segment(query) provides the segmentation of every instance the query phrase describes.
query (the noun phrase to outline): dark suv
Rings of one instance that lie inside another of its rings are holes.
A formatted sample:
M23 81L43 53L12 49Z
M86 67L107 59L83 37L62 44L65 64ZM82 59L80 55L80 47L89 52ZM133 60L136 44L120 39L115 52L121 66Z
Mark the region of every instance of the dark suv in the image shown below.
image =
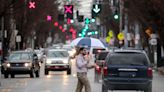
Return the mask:
M149 59L146 54L143 50L116 50L113 52L108 54L105 61L106 61L106 65L105 63L103 71L103 77L102 92L108 92L108 90L137 90L147 92L152 92L152 77L153 79L152 68L150 67L150 63Z
M2 67L3 68L1 68L3 72L1 73L3 73L5 78L7 78L9 77L10 74L12 79L13 78L14 78L16 74L30 74L30 77L34 77L34 72L37 78L38 76L39 78L40 65L38 60L37 62L37 57L34 57L34 55L37 56L34 52L30 51L14 51L11 53L10 54L8 58L5 58L7 59L3 62Z

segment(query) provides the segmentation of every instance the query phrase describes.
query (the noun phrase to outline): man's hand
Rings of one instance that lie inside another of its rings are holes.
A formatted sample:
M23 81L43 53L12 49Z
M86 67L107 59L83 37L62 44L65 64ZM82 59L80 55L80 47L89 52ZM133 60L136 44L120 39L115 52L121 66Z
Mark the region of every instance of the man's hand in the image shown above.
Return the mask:
M90 69L97 67L97 65L95 64L90 65L90 64L87 66L89 70Z

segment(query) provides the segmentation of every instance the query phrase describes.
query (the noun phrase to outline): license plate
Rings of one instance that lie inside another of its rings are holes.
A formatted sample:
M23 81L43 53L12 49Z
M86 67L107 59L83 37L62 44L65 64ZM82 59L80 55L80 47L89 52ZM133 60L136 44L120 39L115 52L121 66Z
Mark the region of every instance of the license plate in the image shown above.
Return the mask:
M136 75L136 73L134 72L120 72L119 75L121 77L135 77Z
M61 67L56 66L53 68L59 69Z

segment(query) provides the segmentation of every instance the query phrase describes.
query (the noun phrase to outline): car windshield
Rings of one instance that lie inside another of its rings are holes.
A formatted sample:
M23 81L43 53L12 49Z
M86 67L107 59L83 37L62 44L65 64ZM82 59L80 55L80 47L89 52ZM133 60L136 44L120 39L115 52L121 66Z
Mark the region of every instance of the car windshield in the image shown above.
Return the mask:
M28 60L32 59L32 55L31 55L28 53L12 53L11 55L10 53L9 59L10 61L21 60Z
M51 58L56 57L68 57L69 55L67 51L49 51L47 55L47 57Z
M93 54L96 54L101 51L106 50L103 48L96 48L94 49L93 50Z
M147 59L146 56L140 53L114 53L116 54L111 54L108 60L108 63L114 65L148 65Z

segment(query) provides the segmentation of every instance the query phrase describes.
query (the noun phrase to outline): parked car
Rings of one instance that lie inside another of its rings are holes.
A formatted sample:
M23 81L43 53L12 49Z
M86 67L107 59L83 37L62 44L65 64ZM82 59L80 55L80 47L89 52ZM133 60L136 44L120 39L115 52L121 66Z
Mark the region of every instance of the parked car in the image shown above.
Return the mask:
M68 51L64 49L49 49L48 51L47 49L46 55L45 70L45 75L48 75L49 73L49 71L67 71L68 76L70 73L71 75L71 61L70 60Z
M102 92L108 92L108 90L140 90L146 92L152 92L152 79L153 77L152 70L149 59L145 51L141 50L114 50L114 51L109 53L107 56L105 61L106 63L103 69L103 77L102 88Z
M95 82L99 82L99 81L101 78L103 66L105 62L105 59L109 52L110 51L100 51L96 54L95 58L96 56L95 60L95 64L96 62L97 67L95 67L95 79L94 77Z
M13 78L15 77L15 74L30 74L31 79L33 76L34 78L34 72L36 75L36 77L39 77L39 73L40 69L39 62L36 61L38 61L36 56L34 52L28 51L14 51L10 53L10 54L3 63L2 66L3 66L2 70L5 78L8 78L10 74L12 79Z

